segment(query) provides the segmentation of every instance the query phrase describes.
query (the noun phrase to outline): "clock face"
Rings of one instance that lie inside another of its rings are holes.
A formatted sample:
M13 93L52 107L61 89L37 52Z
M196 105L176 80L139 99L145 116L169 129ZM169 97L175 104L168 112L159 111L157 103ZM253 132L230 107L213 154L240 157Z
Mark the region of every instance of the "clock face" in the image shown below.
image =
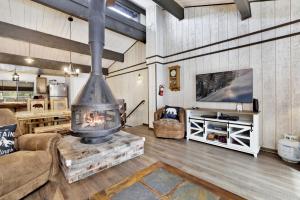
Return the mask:
M175 77L177 73L177 72L174 68L173 71L172 69L170 73L171 77Z

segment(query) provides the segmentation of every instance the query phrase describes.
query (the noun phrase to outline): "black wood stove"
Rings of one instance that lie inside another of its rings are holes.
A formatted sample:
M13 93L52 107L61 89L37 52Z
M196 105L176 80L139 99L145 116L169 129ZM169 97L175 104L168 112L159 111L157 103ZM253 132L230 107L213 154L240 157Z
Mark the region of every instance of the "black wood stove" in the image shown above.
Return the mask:
M120 130L121 124L118 104L106 82L103 77L102 70L102 59L104 43L105 17L105 0L89 0L89 44L91 53L92 61L91 73L89 79L77 97L74 104L71 106L72 116L71 127L73 136L82 137L81 142L89 144L99 143L107 141L110 139L112 134Z

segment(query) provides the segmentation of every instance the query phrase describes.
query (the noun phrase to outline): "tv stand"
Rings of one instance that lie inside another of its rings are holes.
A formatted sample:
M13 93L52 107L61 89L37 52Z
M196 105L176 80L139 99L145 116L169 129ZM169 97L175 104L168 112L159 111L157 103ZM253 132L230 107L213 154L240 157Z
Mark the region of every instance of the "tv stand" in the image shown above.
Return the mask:
M212 109L203 109L200 108L196 109L187 109L186 113L187 127L187 140L193 140L217 146L242 152L252 154L255 158L259 152L260 148L259 125L259 113L256 113L249 111L240 112L232 110ZM239 120L235 121L229 120L224 120L216 118L207 118L201 116L215 116L220 115L220 113L231 116L238 116Z

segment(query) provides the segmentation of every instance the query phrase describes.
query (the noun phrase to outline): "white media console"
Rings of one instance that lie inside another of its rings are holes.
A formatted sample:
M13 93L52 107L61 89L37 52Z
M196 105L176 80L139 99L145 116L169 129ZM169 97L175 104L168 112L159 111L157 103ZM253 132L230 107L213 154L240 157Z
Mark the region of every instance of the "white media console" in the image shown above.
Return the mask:
M252 154L256 157L259 152L260 148L259 125L259 113L255 113L250 111L242 111L242 112L226 110L210 109L186 109L187 131L187 140L193 140L226 148ZM222 113L224 115L233 116L237 116L240 118L236 120L221 119L212 117L213 116L218 116Z

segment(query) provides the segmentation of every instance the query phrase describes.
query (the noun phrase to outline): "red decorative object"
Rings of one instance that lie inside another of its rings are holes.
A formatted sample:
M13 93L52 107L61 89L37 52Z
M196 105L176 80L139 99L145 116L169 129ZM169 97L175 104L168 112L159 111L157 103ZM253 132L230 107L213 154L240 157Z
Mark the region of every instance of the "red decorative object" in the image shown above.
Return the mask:
M161 85L159 87L159 96L163 96L164 94L164 87L165 86Z

